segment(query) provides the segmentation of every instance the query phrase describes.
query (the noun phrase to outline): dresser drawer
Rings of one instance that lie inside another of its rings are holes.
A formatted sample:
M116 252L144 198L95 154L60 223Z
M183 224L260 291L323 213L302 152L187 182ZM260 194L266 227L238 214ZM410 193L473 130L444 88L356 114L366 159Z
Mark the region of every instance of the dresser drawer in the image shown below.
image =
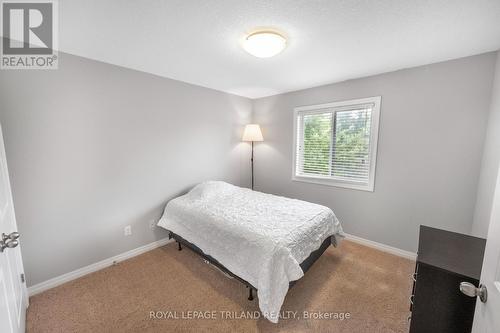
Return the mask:
M418 267L418 272L414 287L411 309L412 313L411 318L410 333L419 333L436 332L445 333L449 332L458 333L467 333L471 332L476 299L468 297L462 294L459 289L460 282L467 281L477 285L477 280L472 279L460 276L429 266L420 264Z

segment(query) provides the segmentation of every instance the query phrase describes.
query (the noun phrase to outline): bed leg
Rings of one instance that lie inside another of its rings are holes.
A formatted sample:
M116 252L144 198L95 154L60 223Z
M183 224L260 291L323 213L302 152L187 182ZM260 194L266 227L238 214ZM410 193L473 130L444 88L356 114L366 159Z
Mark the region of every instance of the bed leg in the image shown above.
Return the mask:
M180 242L176 242L178 243L178 251L181 251L182 250L181 243Z
M253 290L250 286L249 291L249 295L248 300L252 301L254 299L253 294Z

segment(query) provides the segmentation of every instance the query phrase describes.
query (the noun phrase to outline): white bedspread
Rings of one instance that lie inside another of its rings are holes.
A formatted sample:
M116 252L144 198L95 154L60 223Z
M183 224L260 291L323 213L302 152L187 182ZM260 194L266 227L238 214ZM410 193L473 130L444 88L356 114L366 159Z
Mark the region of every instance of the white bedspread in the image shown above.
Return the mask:
M177 234L197 246L206 254L210 255L232 272L250 283L258 289L259 306L262 314L272 322L277 323L280 310L289 287L289 282L302 278L303 272L299 264L318 248L327 237L342 235L342 227L330 208L303 201L263 193L217 181L209 181L197 185L187 194L174 199L169 202L158 225Z

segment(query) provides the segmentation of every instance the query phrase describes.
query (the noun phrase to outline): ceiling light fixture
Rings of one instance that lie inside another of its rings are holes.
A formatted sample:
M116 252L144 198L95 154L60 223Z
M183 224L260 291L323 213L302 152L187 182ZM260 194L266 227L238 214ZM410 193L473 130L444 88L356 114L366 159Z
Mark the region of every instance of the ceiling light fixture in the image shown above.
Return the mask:
M261 31L250 34L246 38L243 44L243 48L250 54L260 58L268 58L276 55L283 51L286 46L286 39L280 34L275 32L269 31Z

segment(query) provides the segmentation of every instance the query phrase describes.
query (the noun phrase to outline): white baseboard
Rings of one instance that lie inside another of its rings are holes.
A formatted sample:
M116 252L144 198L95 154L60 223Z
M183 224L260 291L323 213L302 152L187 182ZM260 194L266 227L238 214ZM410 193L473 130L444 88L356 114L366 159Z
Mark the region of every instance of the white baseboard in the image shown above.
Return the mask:
M417 255L416 253L404 250L387 245L366 239L346 233L345 235L347 240L349 240L378 250L399 256L407 259L416 260Z
M173 240L165 238L160 240L156 241L115 256L81 268L34 285L28 288L28 295L32 296L62 284L113 265L115 263L131 258L167 244Z
M119 262L131 258L167 244L172 241L167 238L165 238L115 256L81 268L48 280L32 286L28 288L29 297L37 294L88 274L92 273L110 266L117 262ZM369 240L346 233L346 239L375 249L409 259L415 260L417 255L413 252L407 251Z

